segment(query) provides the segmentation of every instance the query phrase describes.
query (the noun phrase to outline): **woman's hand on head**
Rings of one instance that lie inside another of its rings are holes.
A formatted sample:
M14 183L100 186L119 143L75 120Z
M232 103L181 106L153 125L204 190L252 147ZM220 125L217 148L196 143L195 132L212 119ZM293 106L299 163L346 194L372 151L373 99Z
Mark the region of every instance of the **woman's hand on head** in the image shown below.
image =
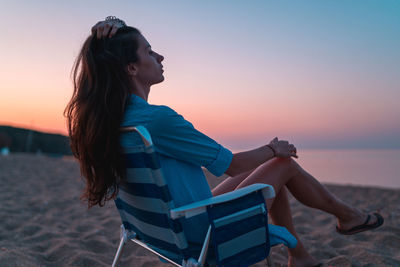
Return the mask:
M113 20L108 20L100 21L93 26L91 30L93 37L95 34L98 39L99 39L107 37L112 37L118 30L120 28L126 26L122 22L121 20L115 19Z
M297 154L297 150L295 146L287 141L283 140L278 140L278 138L276 136L269 144L270 148L271 146L275 153L276 158L277 157L287 158L292 157L298 158Z

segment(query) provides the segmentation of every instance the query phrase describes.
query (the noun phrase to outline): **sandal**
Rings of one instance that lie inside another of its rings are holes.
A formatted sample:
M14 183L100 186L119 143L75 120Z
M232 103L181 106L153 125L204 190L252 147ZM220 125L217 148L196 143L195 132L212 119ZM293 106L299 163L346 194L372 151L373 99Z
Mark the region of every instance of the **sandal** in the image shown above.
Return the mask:
M359 225L347 230L341 229L337 226L336 227L336 231L341 234L346 235L351 235L365 231L377 228L383 224L384 220L382 216L378 213L373 213L373 215L377 218L376 222L372 224L368 224L371 218L371 214L370 216L369 214L366 220L363 224Z

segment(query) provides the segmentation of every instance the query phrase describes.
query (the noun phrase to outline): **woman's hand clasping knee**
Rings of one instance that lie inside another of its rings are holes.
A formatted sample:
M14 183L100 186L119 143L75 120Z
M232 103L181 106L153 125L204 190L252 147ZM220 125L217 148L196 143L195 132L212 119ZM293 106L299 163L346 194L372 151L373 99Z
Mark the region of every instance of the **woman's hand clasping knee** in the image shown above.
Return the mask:
M274 152L276 157L280 157L285 158L293 157L298 158L297 154L297 150L295 146L287 141L283 140L278 140L278 138L276 136L269 144L268 146L272 148Z

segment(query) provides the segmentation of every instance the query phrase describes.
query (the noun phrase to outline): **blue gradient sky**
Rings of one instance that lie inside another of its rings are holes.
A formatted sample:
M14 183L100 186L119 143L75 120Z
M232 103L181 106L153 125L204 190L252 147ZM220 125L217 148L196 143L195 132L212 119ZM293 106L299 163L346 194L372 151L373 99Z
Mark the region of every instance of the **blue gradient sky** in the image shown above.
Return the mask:
M149 102L168 105L183 115L199 129L232 149L244 149L264 144L275 136L288 139L300 147L315 148L400 148L400 48L400 1L215 1L70 1L66 2L46 1L0 1L4 15L0 27L2 34L0 45L0 122L58 132L66 133L62 112L71 94L72 86L69 74L74 60L92 25L108 15L115 15L141 30L156 51L164 55L165 82L152 88Z

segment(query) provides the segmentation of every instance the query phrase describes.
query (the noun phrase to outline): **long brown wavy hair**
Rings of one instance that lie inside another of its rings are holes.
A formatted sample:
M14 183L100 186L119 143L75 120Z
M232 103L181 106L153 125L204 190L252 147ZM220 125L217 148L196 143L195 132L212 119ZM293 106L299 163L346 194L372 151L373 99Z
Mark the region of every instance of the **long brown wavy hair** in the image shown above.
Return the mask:
M119 129L127 102L132 89L132 85L126 68L129 63L133 63L139 60L137 52L138 46L137 37L141 34L138 29L131 27L124 27L119 29L113 37L97 39L95 35L89 36L84 43L72 69L72 75L74 88L73 95L64 112L67 119L67 123L73 155L79 160L81 175L85 178L86 186L82 195L81 199L88 202L88 209L96 205L103 206L105 202L115 197L118 192L118 182L125 177L125 166L120 152L119 137Z

